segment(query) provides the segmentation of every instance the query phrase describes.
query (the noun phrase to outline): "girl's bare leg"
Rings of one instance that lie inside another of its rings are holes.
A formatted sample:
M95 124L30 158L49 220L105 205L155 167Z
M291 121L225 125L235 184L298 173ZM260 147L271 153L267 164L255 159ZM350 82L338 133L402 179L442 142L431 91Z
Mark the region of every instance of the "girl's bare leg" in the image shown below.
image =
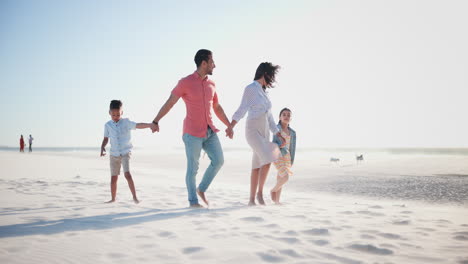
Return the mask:
M273 189L271 190L272 194L272 197L275 196L275 203L279 203L279 201L281 193L282 188L284 184L288 181L289 177L290 176L286 176L282 177L277 176L277 183Z

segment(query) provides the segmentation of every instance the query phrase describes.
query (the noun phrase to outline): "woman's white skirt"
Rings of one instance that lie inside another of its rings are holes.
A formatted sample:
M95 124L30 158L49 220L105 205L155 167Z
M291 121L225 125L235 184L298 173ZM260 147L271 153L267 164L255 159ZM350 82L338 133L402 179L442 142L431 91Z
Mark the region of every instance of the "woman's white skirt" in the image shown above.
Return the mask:
M275 143L271 142L270 133L268 123L267 115L266 113L258 118L247 120L246 125L246 139L253 151L252 165L252 169L256 169L266 164L272 163L278 159L281 155L278 145Z

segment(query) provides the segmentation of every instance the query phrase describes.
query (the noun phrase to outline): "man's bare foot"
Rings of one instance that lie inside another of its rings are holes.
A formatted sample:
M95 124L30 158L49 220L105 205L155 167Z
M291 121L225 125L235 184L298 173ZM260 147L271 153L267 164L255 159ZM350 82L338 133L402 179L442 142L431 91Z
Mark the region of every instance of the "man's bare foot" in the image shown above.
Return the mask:
M250 200L252 201L249 201L248 206L256 206L256 204L254 200Z
M265 205L264 198L263 200L263 195L260 193L258 193L257 196L257 200L260 205Z
M104 202L107 203L111 203L115 202L115 199L111 199L110 201Z
M205 196L205 193L200 191L197 187L197 193L199 197L200 195L200 197L207 206L209 206L209 203Z
M189 208L197 208L195 209L200 208L204 208L202 205L198 204L193 204L189 206L191 207Z
M137 198L133 198L133 200L135 204L139 204L140 202Z

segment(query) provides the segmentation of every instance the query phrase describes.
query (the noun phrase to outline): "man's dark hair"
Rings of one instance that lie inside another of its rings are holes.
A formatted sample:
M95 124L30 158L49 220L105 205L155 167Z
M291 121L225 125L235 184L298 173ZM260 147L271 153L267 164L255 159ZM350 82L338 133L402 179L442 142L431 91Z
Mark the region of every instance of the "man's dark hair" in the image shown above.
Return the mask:
M122 102L119 100L112 100L110 104L110 110L117 109L115 110L120 110L122 106Z
M275 76L280 68L280 66L278 65L274 65L270 62L262 62L258 67L255 74L254 80L260 80L263 76L266 82L266 87L271 88L275 87L272 85L275 81Z
M198 50L195 56L194 60L196 64L197 68L202 64L202 60L203 61L209 62L208 61L212 55L212 52L209 50L205 49L201 49L199 50Z

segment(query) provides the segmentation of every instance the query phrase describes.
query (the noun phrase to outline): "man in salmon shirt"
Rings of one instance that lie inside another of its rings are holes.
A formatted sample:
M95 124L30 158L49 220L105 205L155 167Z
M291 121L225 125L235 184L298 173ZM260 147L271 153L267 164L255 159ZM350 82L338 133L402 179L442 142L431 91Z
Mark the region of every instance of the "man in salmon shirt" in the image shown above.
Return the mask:
M196 54L194 59L197 67L195 72L181 79L172 91L170 96L166 102L159 111L153 122L156 125L152 133L159 131L159 122L182 97L186 107L186 116L184 120L183 131L183 138L187 159L187 163L186 184L188 192L188 199L191 207L198 208L204 207L198 203L197 193L208 207L208 201L206 198L205 193L214 178L224 163L224 157L220 142L216 133L219 131L213 124L212 115L212 109L217 116L227 127L225 135L232 139L233 135L233 131L230 122L218 101L215 84L212 80L208 79L208 75L212 75L215 65L211 51L204 49L200 49ZM206 152L211 161L210 165L206 170L202 180L196 189L196 175L198 170L200 154L202 149Z

